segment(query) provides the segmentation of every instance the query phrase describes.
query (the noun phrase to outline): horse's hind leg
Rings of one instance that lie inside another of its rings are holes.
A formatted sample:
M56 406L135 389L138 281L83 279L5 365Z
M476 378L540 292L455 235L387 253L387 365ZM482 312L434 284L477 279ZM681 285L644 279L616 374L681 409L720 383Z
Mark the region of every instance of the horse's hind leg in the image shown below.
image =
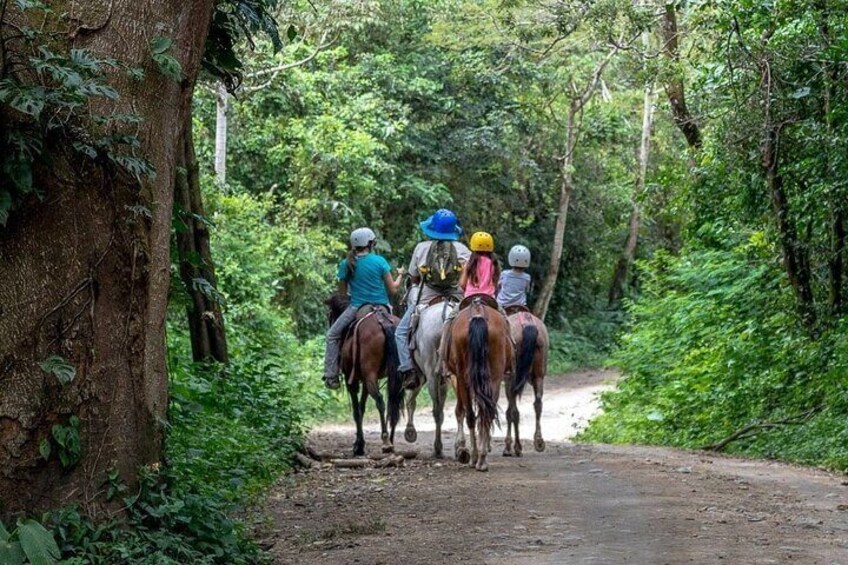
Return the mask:
M368 393L374 400L380 417L381 428L382 452L389 453L395 449L390 441L387 427L386 408L383 396L380 392L376 376L368 376L366 379L366 389Z
M417 440L417 433L414 424L414 415L417 403L417 397L422 387L418 387L410 392L406 403L407 413L407 423L404 434L404 439L409 443L415 443Z
M443 382L439 375L428 376L429 393L433 402L433 415L435 424L434 453L434 458L443 458L442 427L444 419L444 407L446 395L446 383Z
M469 429L468 433L471 444L471 451L470 464L477 467L479 458L481 457L486 448L485 443L481 444L478 451L478 443L476 435L476 420L473 406L469 399L466 412L466 423Z
M536 423L534 438L534 447L537 452L545 452L546 444L542 436L541 425L540 423L542 410L542 400L544 385L543 376L534 376L532 383L535 397L534 404Z
M515 395L511 391L511 382L507 379L506 386L506 390L508 403L508 407L506 412L507 426L507 432L505 440L505 447L503 452L503 456L510 457L514 455L513 448L513 420L514 416L517 411L515 405L517 400ZM517 437L517 429L516 431L516 439Z
M457 421L457 434L454 447L455 451L455 457L459 463L466 464L471 462L471 454L466 446L464 423L467 413L471 412L469 392L462 383L456 382L455 388L457 399L455 413Z
M348 385L348 391L350 396L354 419L356 427L356 437L353 448L353 455L356 456L364 455L365 451L365 444L363 432L363 423L364 403L360 402L358 398L360 390L360 383L358 381ZM364 399L365 393L363 389L362 393Z

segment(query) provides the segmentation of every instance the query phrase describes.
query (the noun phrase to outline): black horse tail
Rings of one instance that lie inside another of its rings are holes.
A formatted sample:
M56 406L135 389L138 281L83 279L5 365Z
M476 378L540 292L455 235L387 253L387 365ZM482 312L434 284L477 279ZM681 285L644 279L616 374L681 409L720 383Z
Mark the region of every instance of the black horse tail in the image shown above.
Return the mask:
M489 346L488 342L489 332L485 317L479 316L471 319L469 325L469 360L470 388L477 405L480 424L490 430L493 423L498 421L497 405L491 385L489 361Z
M517 359L516 376L512 385L512 390L513 394L521 395L529 379L537 345L538 335L538 328L533 324L527 324L522 327L522 334L521 343Z
M395 338L395 326L383 325L383 331L385 343L384 348L384 361L388 382L388 416L390 425L394 428L399 423L404 402L405 392L403 384L403 379L399 371L400 360Z

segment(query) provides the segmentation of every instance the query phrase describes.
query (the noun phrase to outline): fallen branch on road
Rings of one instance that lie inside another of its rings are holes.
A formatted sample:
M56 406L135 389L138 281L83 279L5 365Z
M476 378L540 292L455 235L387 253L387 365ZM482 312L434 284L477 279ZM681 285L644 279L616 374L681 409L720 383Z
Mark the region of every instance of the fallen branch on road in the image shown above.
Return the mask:
M761 430L775 428L788 425L796 425L801 424L807 421L813 416L824 409L825 405L822 404L800 414L788 417L780 420L774 421L757 422L746 425L720 441L716 443L700 447L701 450L714 451L720 451L732 442L752 437L758 434Z

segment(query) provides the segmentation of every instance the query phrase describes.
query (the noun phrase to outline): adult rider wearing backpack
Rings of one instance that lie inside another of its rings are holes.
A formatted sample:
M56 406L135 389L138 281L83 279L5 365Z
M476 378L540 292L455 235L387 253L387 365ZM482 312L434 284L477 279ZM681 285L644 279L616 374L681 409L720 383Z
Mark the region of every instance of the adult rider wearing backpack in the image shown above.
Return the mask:
M407 298L407 308L396 331L396 339L400 360L400 370L407 388L414 387L418 381L418 375L413 365L408 342L412 315L417 304L427 304L439 295L462 300L463 291L458 282L464 265L471 256L470 250L458 240L462 233L457 217L451 210L441 209L419 224L421 229L428 239L418 244L414 249L408 270L413 284Z

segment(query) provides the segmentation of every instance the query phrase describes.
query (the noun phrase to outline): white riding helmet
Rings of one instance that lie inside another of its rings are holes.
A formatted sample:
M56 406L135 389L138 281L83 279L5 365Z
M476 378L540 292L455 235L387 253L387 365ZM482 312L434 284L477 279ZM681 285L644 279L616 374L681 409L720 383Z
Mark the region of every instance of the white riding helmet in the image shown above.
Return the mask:
M522 245L516 245L511 248L508 255L508 262L511 267L527 268L530 264L531 254L528 248Z
M365 227L359 228L353 231L350 236L350 243L354 248L365 247L369 246L372 242L376 241L376 235L370 228Z

